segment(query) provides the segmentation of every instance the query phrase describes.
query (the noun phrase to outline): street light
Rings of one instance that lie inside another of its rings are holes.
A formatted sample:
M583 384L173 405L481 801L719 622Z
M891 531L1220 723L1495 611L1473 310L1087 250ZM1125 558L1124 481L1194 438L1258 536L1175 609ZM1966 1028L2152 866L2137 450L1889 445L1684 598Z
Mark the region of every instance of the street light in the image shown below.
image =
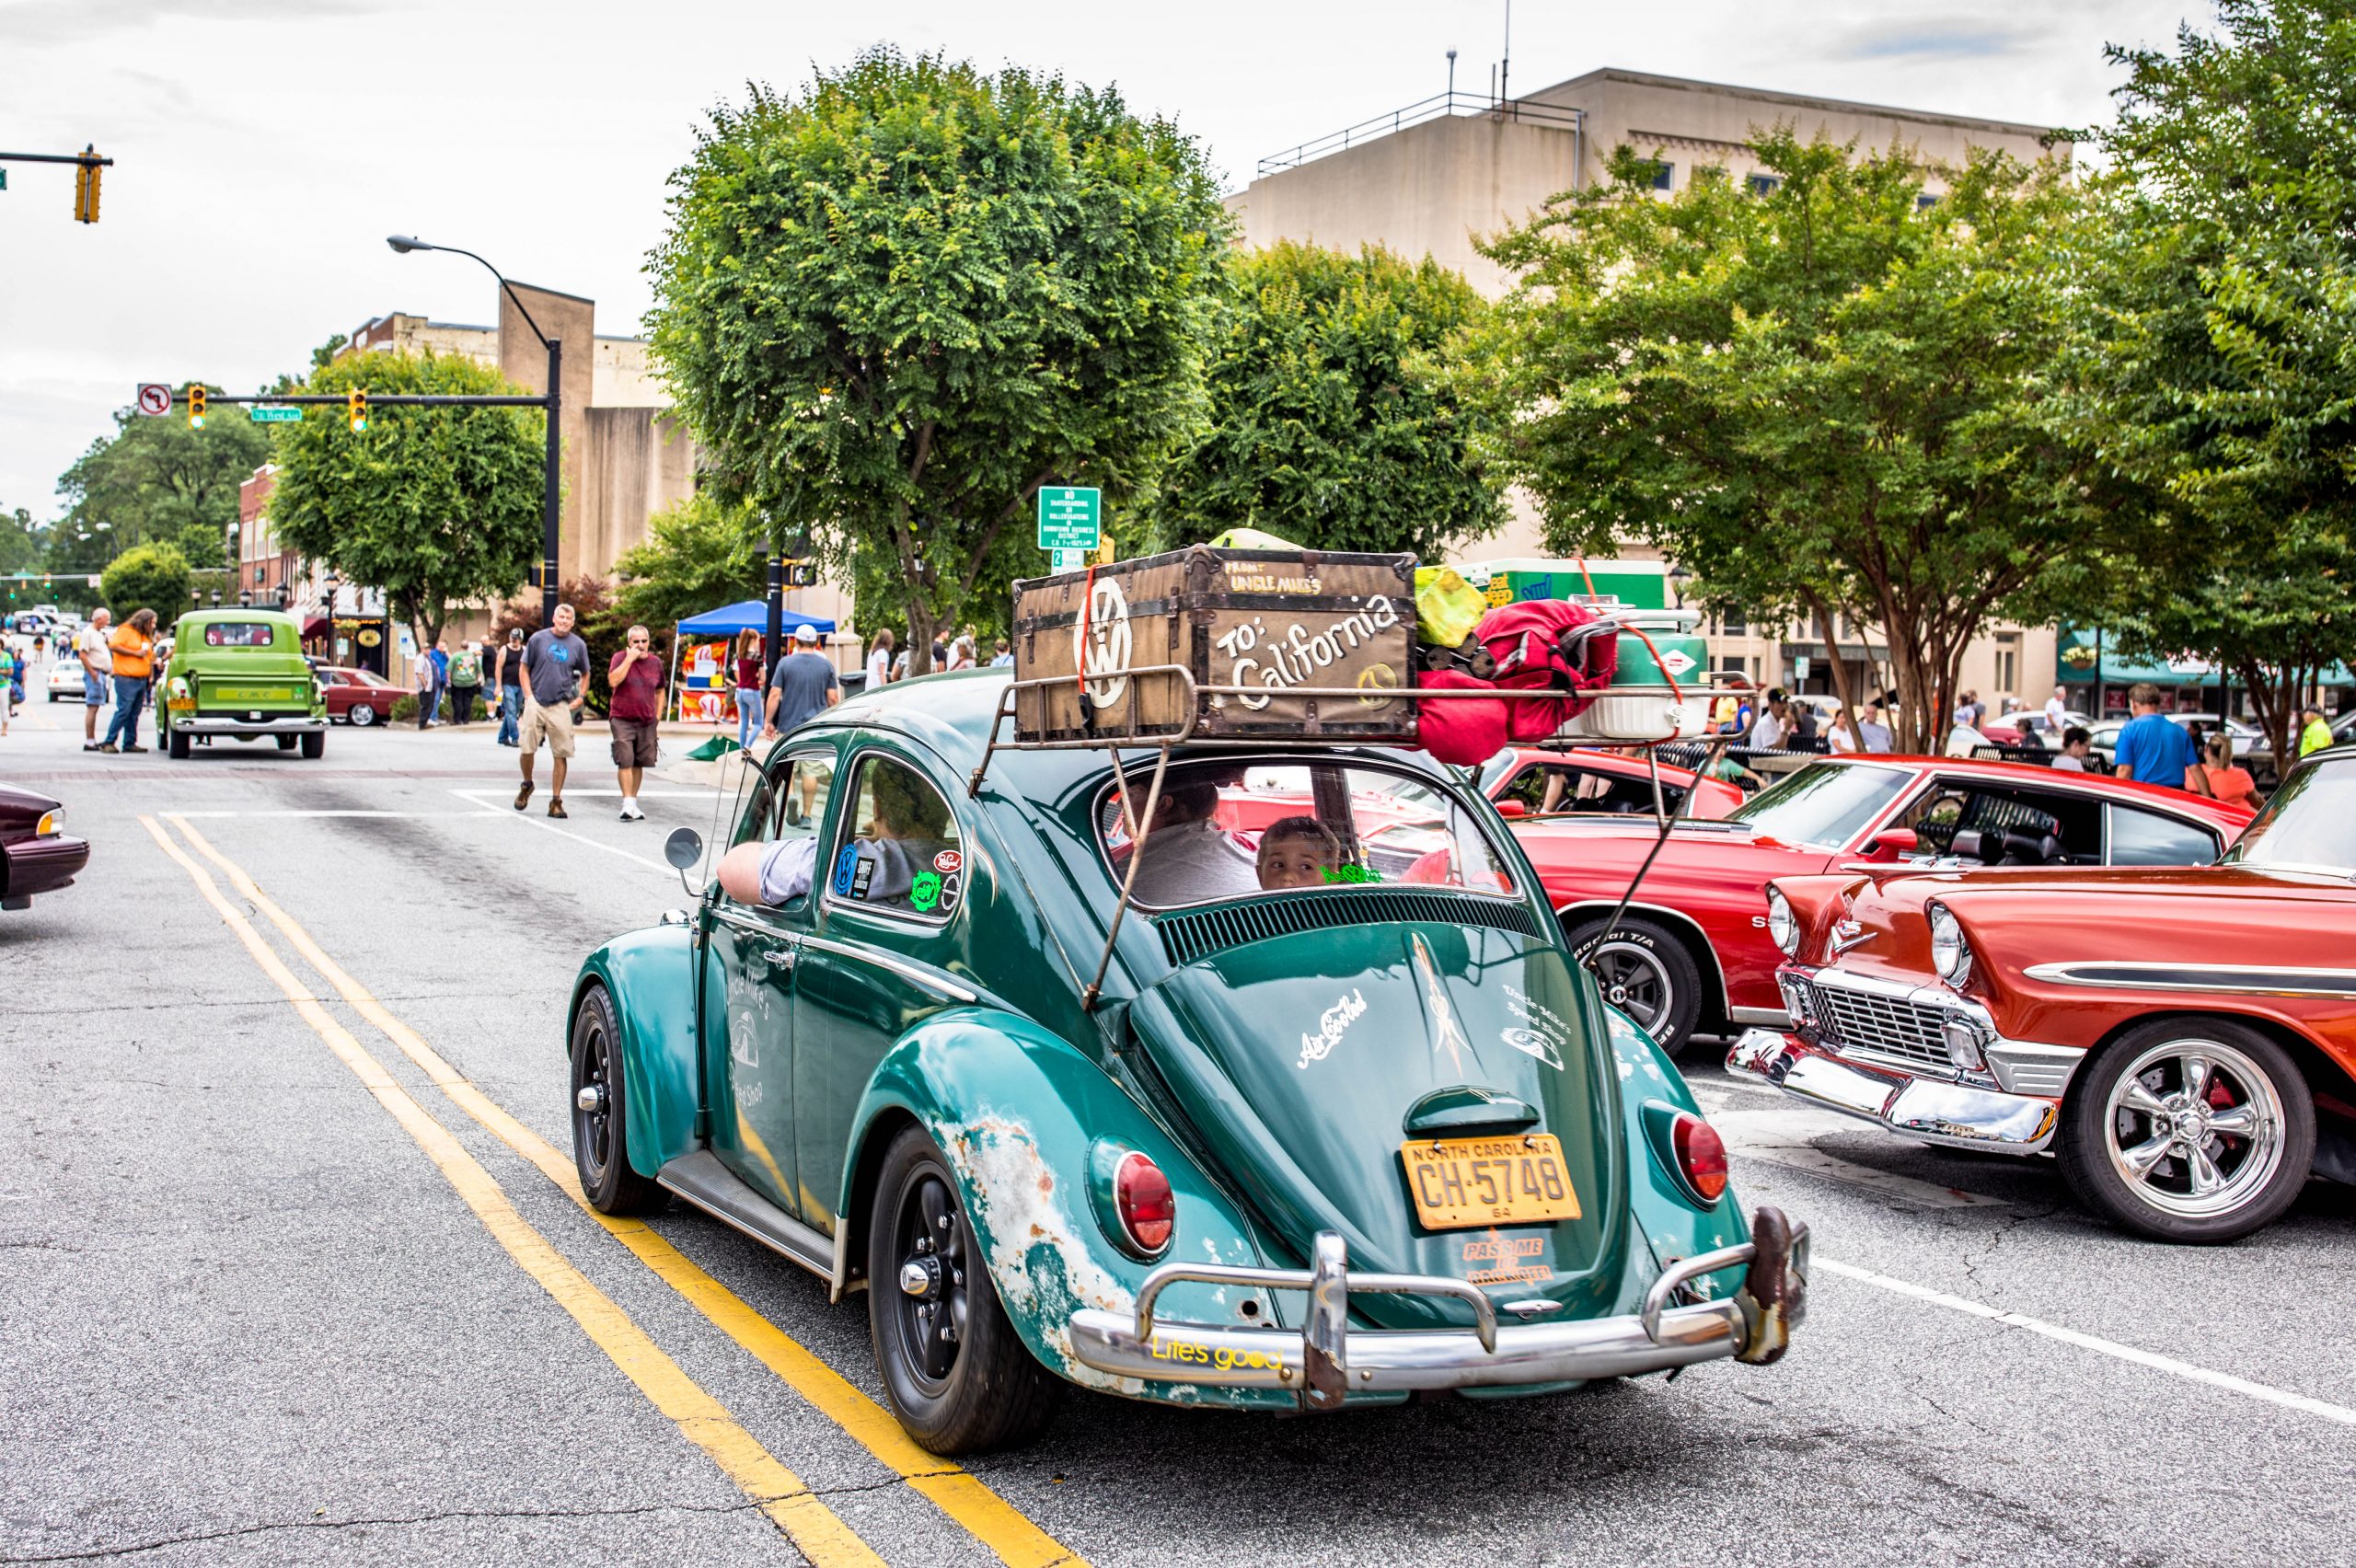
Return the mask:
M561 343L543 333L513 286L490 262L476 253L457 248L431 244L410 236L387 236L387 244L397 254L405 255L414 251L442 251L466 256L489 270L547 352L543 516L543 559L540 569L543 627L552 625L557 598L559 571L560 434Z
M338 655L335 623L335 594L341 579L329 568L319 579L322 596L322 611L326 623L323 638L324 647L328 662L336 663Z

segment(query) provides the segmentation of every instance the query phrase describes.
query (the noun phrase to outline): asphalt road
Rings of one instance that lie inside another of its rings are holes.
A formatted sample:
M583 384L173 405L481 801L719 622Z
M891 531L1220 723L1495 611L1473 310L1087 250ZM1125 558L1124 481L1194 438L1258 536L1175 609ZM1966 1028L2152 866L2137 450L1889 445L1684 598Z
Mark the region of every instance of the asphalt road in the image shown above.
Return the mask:
M2285 1222L2235 1247L2177 1250L2123 1239L2073 1211L2051 1166L1911 1148L1695 1069L1696 1089L1735 1147L1738 1194L1807 1219L1819 1260L1807 1329L1775 1368L1718 1365L1530 1401L1437 1403L1288 1422L1074 1397L1035 1446L953 1472L905 1451L877 1424L864 1310L713 1222L674 1209L642 1232L605 1228L526 1155L537 1138L570 1155L560 1023L568 984L589 946L684 899L660 852L670 826L712 824L710 791L658 779L642 824L617 822L610 766L584 757L563 824L513 811L514 755L472 732L336 731L319 762L226 744L186 762L81 753L78 709L33 700L0 745L0 776L61 798L97 853L81 883L0 923L0 1561L1047 1563L1346 1562L2338 1562L2356 1558L2349 1476L2356 1471L2356 1192L2314 1185Z

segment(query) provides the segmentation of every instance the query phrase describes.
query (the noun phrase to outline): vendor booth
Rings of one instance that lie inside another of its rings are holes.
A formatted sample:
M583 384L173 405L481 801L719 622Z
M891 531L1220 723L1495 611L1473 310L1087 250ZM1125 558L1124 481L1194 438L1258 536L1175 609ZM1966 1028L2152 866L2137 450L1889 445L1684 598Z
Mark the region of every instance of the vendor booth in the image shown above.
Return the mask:
M672 665L670 710L678 720L719 725L733 723L735 717L733 682L730 675L734 640L745 629L766 635L768 611L766 600L754 599L719 607L678 622L675 628ZM789 606L780 621L782 635L789 642L797 628L809 625L824 639L837 629L832 618L799 614ZM774 662L776 651L764 649L764 661Z

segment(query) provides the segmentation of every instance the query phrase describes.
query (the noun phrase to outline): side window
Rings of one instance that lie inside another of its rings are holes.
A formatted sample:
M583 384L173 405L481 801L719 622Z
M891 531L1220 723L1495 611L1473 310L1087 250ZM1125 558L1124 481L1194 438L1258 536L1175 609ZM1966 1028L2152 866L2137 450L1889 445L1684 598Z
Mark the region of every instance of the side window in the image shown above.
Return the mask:
M2205 864L2214 860L2220 849L2217 838L2209 831L2174 818L2116 804L2108 805L2108 864L2132 866L2175 866Z
M819 751L774 761L765 769L748 770L741 784L733 845L756 844L799 840L809 841L798 862L764 862L775 866L775 874L788 879L784 885L806 886L819 850L814 841L826 811L835 772L833 755ZM803 895L798 892L782 901L790 903Z
M962 900L965 871L957 822L942 796L913 768L889 757L871 753L860 761L839 846L825 870L829 901L925 921L945 921Z
M823 823L835 778L835 760L829 753L795 755L780 774L780 784L774 791L774 818L766 836L775 839L815 836Z

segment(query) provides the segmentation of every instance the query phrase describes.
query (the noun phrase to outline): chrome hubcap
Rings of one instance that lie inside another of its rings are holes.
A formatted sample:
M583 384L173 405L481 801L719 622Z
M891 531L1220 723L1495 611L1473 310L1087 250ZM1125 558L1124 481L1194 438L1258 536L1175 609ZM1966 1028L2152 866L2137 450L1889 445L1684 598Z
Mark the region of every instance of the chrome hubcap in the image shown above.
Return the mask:
M2108 1153L2115 1170L2140 1200L2163 1212L2192 1219L2229 1213L2246 1204L2268 1186L2281 1164L2286 1115L2279 1093L2268 1076L2242 1051L2218 1041L2187 1040L2158 1043L2137 1055L2113 1085L2107 1102Z
M1673 1010L1674 994L1667 970L1651 951L1633 942L1616 940L1600 943L1586 955L1586 965L1597 979L1605 1000L1626 1014L1657 1039L1662 1037Z
M951 1376L966 1326L968 1311L966 1228L958 1214L954 1193L938 1173L927 1170L904 1191L895 1228L898 1239L896 1277L901 1291L895 1314L903 1359L930 1392L938 1392Z

